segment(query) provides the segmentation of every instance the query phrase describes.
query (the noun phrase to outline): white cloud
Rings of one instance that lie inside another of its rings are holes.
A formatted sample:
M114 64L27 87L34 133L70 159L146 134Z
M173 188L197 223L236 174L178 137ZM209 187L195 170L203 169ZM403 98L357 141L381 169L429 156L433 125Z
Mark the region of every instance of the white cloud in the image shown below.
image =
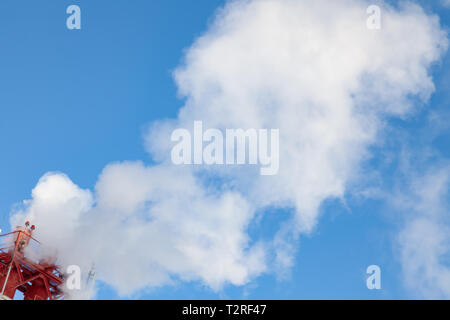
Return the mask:
M226 282L236 285L243 285L252 277L265 270L264 252L259 244L251 246L245 230L253 215L248 203L238 194L230 192L217 195L202 189L188 171L163 166L145 167L140 163L120 163L106 167L97 184L95 195L97 204L93 206L91 193L76 186L63 174L49 174L43 177L33 191L33 199L27 203L26 209L13 215L12 224L21 224L27 218L38 226L35 234L45 246L56 246L59 250L59 258L62 265L79 264L86 271L94 260L99 272L99 279L112 285L122 294L130 294L138 289L165 284L173 276L186 280L200 280L214 289L218 289Z
M176 70L175 76L181 96L186 97L186 104L176 120L156 123L148 138L149 151L160 160L168 159L170 144L165 143L174 127L191 128L193 120L203 120L204 127L225 128L280 128L280 168L278 176L262 177L250 170L215 170L213 174L224 174L255 206L262 207L267 205L290 206L296 209L295 231L311 231L317 220L318 208L324 199L331 197L343 197L347 185L358 173L358 164L367 156L367 147L377 139L377 134L382 128L384 118L390 116L403 117L414 111L409 97L416 95L426 101L435 88L427 71L431 64L438 59L447 45L446 36L440 28L437 17L427 15L416 5L405 3L399 11L387 6L382 6L382 26L380 31L368 30L366 24L368 2L362 1L234 1L222 11L208 32L196 41L188 50L184 64ZM282 260L289 261L283 253Z
M438 169L431 169L423 174L413 177L409 190L404 190L400 200L396 202L405 213L406 223L398 238L400 258L407 286L413 290L415 296L421 298L450 299L450 209L448 201L450 182L450 167L446 166Z
M67 251L71 260L88 265L95 259L101 279L126 294L146 287L171 283L174 279L199 280L217 290L227 283L241 286L273 265L267 258L272 246L276 249L276 266L292 266L293 243L298 233L310 231L316 224L319 206L326 198L343 196L349 183L358 175L358 165L367 155L367 147L376 140L385 116L407 116L415 108L409 98L416 95L426 101L435 88L427 71L433 62L438 61L447 44L446 36L440 28L437 17L427 15L417 5L405 4L399 9L383 6L381 31L366 29L368 2L352 0L336 1L255 0L230 2L217 16L212 26L187 51L185 62L175 72L176 83L187 102L176 120L155 122L147 139L149 151L161 164L148 168L137 162L109 165L100 176L94 195L75 186L68 178L61 175L48 175L41 180L25 210L12 218L17 222L30 215L38 227L37 236ZM170 164L170 133L176 127L192 127L193 120L202 120L205 126L220 128L280 128L280 169L278 175L261 177L257 168L208 168L174 167ZM295 216L274 239L273 244L251 244L246 230L257 209L274 206L295 208ZM224 183L219 187L205 186L204 173L209 178L221 178Z

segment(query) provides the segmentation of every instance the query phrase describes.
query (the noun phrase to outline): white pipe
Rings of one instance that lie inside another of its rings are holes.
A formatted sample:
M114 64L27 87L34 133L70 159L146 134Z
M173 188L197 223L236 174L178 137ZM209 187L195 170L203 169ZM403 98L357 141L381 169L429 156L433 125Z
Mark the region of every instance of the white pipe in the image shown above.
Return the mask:
M9 268L8 271L3 287L1 294L2 297L6 288L6 285L9 279L10 273L13 265L12 260Z

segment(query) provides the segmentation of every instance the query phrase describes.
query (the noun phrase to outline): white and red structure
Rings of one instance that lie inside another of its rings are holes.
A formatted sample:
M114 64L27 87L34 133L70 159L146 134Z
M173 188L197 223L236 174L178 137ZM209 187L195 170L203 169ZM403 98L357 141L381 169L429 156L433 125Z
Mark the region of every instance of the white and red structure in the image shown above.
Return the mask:
M24 300L54 300L63 298L63 293L60 288L63 283L63 276L54 262L42 259L37 261L27 255L27 248L31 245L39 245L39 242L31 236L36 227L27 221L24 227L18 227L12 232L4 235L0 235L0 251L0 299L14 299L17 291L23 292Z

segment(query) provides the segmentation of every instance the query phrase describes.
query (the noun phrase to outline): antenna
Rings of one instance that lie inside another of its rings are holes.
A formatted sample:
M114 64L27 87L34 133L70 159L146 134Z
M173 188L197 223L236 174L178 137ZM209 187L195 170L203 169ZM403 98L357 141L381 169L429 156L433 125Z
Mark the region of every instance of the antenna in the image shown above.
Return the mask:
M96 278L96 274L95 263L93 263L91 268L89 272L87 277L86 282L87 291L90 293L92 292L95 284Z

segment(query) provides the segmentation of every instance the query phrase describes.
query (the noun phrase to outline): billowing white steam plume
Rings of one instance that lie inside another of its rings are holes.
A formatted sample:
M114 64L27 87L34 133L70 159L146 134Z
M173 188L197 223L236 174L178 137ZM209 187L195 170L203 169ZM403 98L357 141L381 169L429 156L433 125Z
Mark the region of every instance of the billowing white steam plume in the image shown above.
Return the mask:
M26 217L38 226L36 236L44 242L58 244L64 263L77 263L88 269L94 260L101 280L112 285L122 294L130 294L144 287L168 284L176 280L198 280L217 290L227 283L242 285L276 265L287 266L291 265L292 235L310 231L315 225L320 204L324 199L343 196L350 181L359 175L358 166L367 155L367 148L376 141L385 117L403 117L415 110L411 97L426 101L434 89L428 70L434 61L438 61L447 44L446 34L441 30L437 17L428 15L418 6L406 3L398 9L383 5L381 30L369 30L366 25L368 2L352 0L334 1L255 0L251 1L231 1L218 13L214 23L188 50L183 64L175 71L175 80L186 103L175 120L154 123L147 139L149 151L160 164L149 168L138 162L117 163L107 166L101 175L94 192L82 190L61 174L48 174L41 179L23 210L12 215L12 224L20 224ZM251 167L234 168L176 167L170 163L170 133L177 127L191 128L194 120L202 120L205 128L272 128L280 130L280 167L278 176L260 176L258 169ZM257 211L269 206L295 209L295 215L271 242L250 241L247 229Z

